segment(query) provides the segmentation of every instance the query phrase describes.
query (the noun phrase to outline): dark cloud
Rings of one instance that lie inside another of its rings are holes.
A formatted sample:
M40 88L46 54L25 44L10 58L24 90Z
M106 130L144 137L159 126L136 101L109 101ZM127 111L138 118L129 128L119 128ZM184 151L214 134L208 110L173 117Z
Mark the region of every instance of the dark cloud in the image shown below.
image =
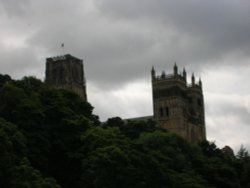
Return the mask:
M250 8L250 3L243 0L237 1L229 0L224 0L216 2L212 1L200 1L196 0L182 1L183 0L171 1L160 0L152 1L148 0L140 1L124 1L124 2L112 0L97 0L96 3L101 11L113 19L128 20L135 20L139 22L148 22L151 27L164 27L165 32L172 31L181 39L176 41L179 52L179 57L183 56L182 60L188 63L200 63L217 58L223 58L224 53L231 53L235 51L243 51L247 52L250 44L248 34L250 30L250 20L248 19L250 15L249 6ZM167 50L172 49L170 45L165 49Z
M249 3L245 1L222 1L216 2L191 0L187 1L166 1L161 0L151 1L147 0L139 1L135 1L95 0L93 5L87 1L62 1L58 2L36 1L31 4L13 0L11 1L3 1L2 5L7 12L11 15L15 13L8 11L8 7L12 7L23 12L26 10L26 16L24 21L30 29L35 31L27 42L33 47L37 47L46 51L48 55L61 53L60 44L65 42L65 51L69 52L83 58L88 65L90 78L97 83L101 80L105 82L113 83L113 85L124 83L148 75L141 66L149 68L153 65L162 69L171 70L173 64L176 60L180 67L186 66L195 67L193 71L201 71L205 64L212 64L221 60L228 54L236 53L240 52L240 59L244 53L248 52L250 41L248 34L250 29L249 16ZM100 73L95 70L99 69Z

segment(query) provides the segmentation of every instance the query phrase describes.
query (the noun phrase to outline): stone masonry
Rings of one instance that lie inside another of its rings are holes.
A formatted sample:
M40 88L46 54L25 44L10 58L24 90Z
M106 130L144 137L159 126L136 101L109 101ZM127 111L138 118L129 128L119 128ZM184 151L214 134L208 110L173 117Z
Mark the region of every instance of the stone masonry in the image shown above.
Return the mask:
M197 84L195 80L193 73L191 79L191 84L187 84L187 78L185 69L184 68L182 74L179 74L177 65L175 63L173 74L167 75L163 71L160 76L157 76L153 67L151 71L152 83L153 103L153 107L154 119L158 124L158 125L171 131L176 133L186 139L192 142L196 142L201 141L206 139L204 104L202 86L201 79Z
M72 91L79 95L83 100L87 101L86 86L84 74L83 62L82 60L72 56L70 54L66 54L66 55L47 58L46 61L46 75L45 82L52 85L57 88L60 88Z

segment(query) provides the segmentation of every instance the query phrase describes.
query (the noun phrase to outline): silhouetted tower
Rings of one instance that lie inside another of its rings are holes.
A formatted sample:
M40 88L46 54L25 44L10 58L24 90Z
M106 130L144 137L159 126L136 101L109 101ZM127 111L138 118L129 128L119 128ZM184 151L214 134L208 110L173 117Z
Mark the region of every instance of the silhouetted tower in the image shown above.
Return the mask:
M202 87L201 79L198 84L196 84L194 75L192 75L191 80L192 85L187 84L186 77L186 72L183 68L183 74L178 74L178 68L175 62L173 70L173 74L167 75L165 73L159 76L156 75L154 67L151 72L152 80L153 106L154 118L158 125L169 130L178 134L184 138L190 141L195 142L207 139L206 138L205 125L204 107Z
M72 56L69 54L61 56L46 58L46 75L45 82L54 86L57 88L60 88L72 91L79 95L83 100L87 101L86 88L84 73L83 61L82 60Z

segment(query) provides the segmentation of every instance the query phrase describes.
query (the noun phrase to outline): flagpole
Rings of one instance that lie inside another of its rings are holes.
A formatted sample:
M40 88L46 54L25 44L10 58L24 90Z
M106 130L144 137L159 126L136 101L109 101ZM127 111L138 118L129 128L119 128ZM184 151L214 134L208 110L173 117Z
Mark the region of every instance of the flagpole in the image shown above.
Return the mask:
M64 43L62 43L61 46L63 53L64 56Z

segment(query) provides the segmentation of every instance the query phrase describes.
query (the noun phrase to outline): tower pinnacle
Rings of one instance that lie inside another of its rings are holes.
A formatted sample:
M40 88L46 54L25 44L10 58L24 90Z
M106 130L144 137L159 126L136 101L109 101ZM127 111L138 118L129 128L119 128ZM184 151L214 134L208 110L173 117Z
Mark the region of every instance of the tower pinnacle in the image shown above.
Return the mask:
M178 73L178 68L176 63L175 61L174 70L174 75L176 76Z
M152 78L155 78L155 71L154 66L152 66L151 73Z
M185 68L184 66L183 71L183 76L186 82L186 75L187 77Z
M199 80L199 85L202 89L202 82L200 77Z
M192 74L191 80L192 82L192 86L196 85L195 84L195 77L193 72Z

